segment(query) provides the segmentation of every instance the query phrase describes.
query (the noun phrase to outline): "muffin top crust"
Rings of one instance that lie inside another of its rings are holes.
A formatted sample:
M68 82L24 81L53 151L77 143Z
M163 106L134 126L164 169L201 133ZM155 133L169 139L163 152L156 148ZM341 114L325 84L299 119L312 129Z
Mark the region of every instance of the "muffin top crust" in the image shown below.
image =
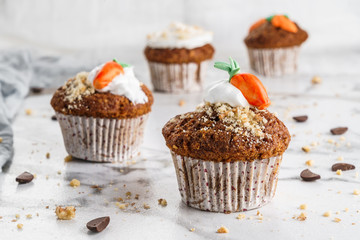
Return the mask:
M133 74L132 69L129 65L123 64L123 67L117 63L109 62L96 68L89 73L85 72L78 73L75 78L70 79L61 87L55 92L51 100L51 104L55 111L66 115L81 116L101 118L114 118L118 119L129 118L134 118L147 113L151 111L151 106L153 103L153 96L150 90L142 83L137 80Z
M257 22L253 24L250 29L248 36L244 40L245 44L250 48L277 48L297 46L301 45L308 37L307 32L302 29L295 23L291 21L284 15L276 15L270 17L266 19L261 19ZM273 20L282 19L278 22Z
M287 128L275 115L266 110L258 110L257 108L241 107L232 107L225 103L220 103L212 104L208 102L199 106L196 111L178 115L167 122L162 131L166 144L170 150L179 155L199 159L219 162L250 161L281 155L287 148L291 138Z

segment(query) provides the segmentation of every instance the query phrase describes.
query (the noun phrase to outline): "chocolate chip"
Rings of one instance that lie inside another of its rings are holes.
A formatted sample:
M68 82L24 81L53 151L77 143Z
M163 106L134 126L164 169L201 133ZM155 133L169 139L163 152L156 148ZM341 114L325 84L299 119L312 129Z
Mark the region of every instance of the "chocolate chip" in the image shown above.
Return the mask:
M293 119L297 122L305 122L308 118L308 116L306 115L303 115L299 116L294 116Z
M333 165L332 166L332 171L336 171L339 170L345 171L355 169L355 166L351 164L345 163L337 163Z
M321 178L321 176L312 172L308 169L306 169L301 172L300 177L305 181L313 181L317 180Z
M40 93L45 89L37 87L33 87L29 89L31 90L30 91L35 94L38 94Z
M56 115L54 115L50 118L54 121L57 121L57 119Z
M21 174L17 177L16 176L16 181L21 184L25 184L30 182L32 181L34 177L31 173L27 172L25 172Z
M94 219L88 222L86 225L89 230L93 232L100 232L104 230L108 225L110 221L110 217L106 216L107 217L102 217Z
M339 128L334 128L329 131L334 135L341 135L345 133L348 129L347 127L337 127Z

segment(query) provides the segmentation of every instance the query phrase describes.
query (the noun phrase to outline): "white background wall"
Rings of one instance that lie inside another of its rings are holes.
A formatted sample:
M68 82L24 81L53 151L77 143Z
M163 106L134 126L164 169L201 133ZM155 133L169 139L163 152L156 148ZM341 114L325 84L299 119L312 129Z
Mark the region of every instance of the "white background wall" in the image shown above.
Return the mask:
M16 0L0 0L0 49L26 48L41 54L62 55L80 58L82 63L90 65L116 57L123 61L136 62L141 62L141 68L146 66L142 52L145 44L145 38L147 33L161 29L174 20L182 21L186 23L199 25L214 32L214 44L217 51L217 59L230 55L240 58L240 63L247 64L245 48L243 41L251 24L259 18L266 17L275 13L285 13L300 24L309 33L310 37L303 47L303 52L316 52L324 51L337 53L337 51L360 51L360 0L304 0L298 1L286 0L183 0Z

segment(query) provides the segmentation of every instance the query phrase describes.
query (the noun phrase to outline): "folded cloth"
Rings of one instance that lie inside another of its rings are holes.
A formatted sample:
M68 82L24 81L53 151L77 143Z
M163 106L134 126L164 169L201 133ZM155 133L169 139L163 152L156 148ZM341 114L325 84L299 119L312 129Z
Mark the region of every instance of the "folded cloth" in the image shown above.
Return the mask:
M11 123L15 117L17 112L28 92L32 74L31 57L28 51L1 51L0 54L0 136L2 140L0 144L0 171L1 173L1 168L6 162L11 161L13 153L13 133L11 127Z

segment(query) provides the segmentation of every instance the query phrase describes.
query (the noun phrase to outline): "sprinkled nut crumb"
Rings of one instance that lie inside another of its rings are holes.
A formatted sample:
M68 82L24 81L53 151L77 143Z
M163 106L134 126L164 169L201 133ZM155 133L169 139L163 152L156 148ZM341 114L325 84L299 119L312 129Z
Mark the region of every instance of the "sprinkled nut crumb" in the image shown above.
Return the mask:
M347 212L349 211L349 208L345 208L344 211Z
M46 158L49 159L50 157L50 153L48 153L50 152L46 153Z
M309 146L306 146L302 147L302 150L307 153L311 151L309 150L311 150Z
M61 175L61 171L59 169L57 172L58 175Z
M355 172L355 178L358 178L359 176L359 172Z
M24 228L23 227L23 224L19 223L18 225L17 223L17 228L20 229Z
M134 199L138 200L139 198L139 194L136 194L134 198Z
M341 213L338 211L336 211L335 214L337 214L337 215Z
M26 217L26 218L31 219L32 217L32 215L31 214L27 214Z
M0 216L0 220L1 219L4 217Z
M179 103L180 108L181 107L185 105L187 103L183 100L180 100Z
M244 214L239 214L236 218L240 220L243 219L247 218L246 217L246 215Z
M296 219L300 221L305 221L307 218L306 213L302 212Z
M17 219L12 219L11 222L17 222Z
M352 225L356 225L356 223L352 223Z
M314 141L311 143L311 146L316 147L318 144L319 146L319 143Z
M217 233L229 233L229 231L226 227L222 226L218 229L217 228Z
M337 175L342 175L342 170L340 169L339 168L336 172Z
M307 204L301 204L300 207L301 210L306 210L307 208Z
M26 115L31 115L32 114L32 110L30 109L26 109L25 111Z
M69 162L72 161L72 157L73 156L69 155L65 157L64 160L65 162Z
M166 200L161 198L162 199L158 199L158 204L164 207L168 206L167 205L167 201Z
M314 162L313 160L309 160L304 163L308 166L313 166Z
M1 136L0 138L0 143L4 142L3 141L3 138Z
M327 142L331 144L333 144L335 141L332 139L328 139Z
M127 208L127 204L121 204L117 202L116 204L119 208L123 210Z
M341 220L340 218L334 218L334 220L333 221L338 223L342 221Z
M145 208L143 209L147 209L145 210L150 209L150 205L149 205L145 203L144 203L143 207Z
M75 188L80 186L80 181L76 179L72 179L70 182L70 187L71 185L74 189Z
M19 219L20 218L20 214L15 214L16 219Z
M360 190L356 189L354 189L353 194L356 195L360 195Z
M190 231L191 232L195 232L195 228L191 228Z
M312 84L318 84L322 83L322 79L318 76L314 76L311 81Z
M345 141L347 139L343 136L342 136L338 139L341 141Z
M74 206L67 206L64 208L60 206L58 206L55 211L56 215L57 215L58 219L63 220L70 220L74 218L75 216L75 212L76 210Z
M339 161L343 161L345 159L341 156L340 156L336 159Z
M131 196L133 194L130 192L126 192L126 196Z
M331 216L331 212L329 211L326 212L322 215L325 217L330 217Z

